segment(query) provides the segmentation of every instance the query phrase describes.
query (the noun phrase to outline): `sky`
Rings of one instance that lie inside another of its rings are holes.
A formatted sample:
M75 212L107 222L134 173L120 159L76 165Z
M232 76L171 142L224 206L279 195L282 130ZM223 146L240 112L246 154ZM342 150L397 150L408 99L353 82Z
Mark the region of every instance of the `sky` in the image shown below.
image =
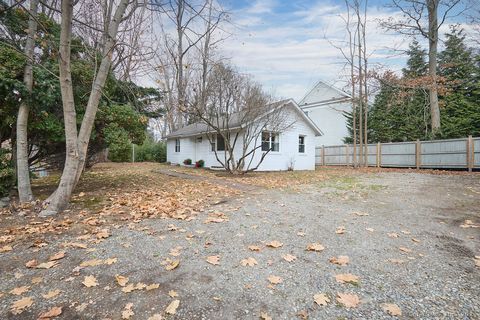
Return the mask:
M334 45L342 45L346 37L344 23L340 17L346 13L344 1L324 0L245 0L225 0L221 3L230 14L231 26L231 35L222 45L223 54L230 59L240 72L249 74L267 90L280 98L294 98L298 102L317 81L321 80L341 88L346 86L346 78L345 63L340 52ZM408 47L408 40L403 36L385 31L378 27L379 20L398 15L399 13L385 5L388 0L370 0L368 6L367 29L367 51L371 65L382 66L397 71L403 67L406 60L405 54L400 54L391 50L394 48L402 50ZM448 23L440 29L441 33L448 30ZM448 22L454 22L453 18Z

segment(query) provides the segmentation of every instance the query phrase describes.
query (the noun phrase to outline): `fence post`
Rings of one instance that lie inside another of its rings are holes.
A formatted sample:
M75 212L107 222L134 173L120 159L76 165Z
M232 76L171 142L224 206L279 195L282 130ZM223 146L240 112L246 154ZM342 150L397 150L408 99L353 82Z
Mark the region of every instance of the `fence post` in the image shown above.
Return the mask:
M415 153L416 165L416 169L419 169L421 165L421 144L419 139L416 140L415 149Z
M349 157L350 159L349 152L349 148L348 144L345 144L346 156L346 166L349 166Z
M322 145L322 150L321 154L322 160L322 166L323 166L327 165L325 163L325 147L326 146Z
M473 137L470 135L469 134L467 141L467 167L469 172L472 172L473 168L474 160L474 150Z
M376 152L377 150L376 159L376 166L379 167L381 166L381 144L379 141L377 144Z

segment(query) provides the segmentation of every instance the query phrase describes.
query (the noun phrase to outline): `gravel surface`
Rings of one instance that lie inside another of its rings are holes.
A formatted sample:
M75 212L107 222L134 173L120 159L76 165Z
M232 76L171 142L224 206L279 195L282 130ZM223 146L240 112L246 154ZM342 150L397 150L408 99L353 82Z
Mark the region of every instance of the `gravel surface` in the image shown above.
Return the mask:
M1 319L37 319L38 315L53 306L63 306L62 319L121 319L124 308L129 302L134 315L129 319L145 319L157 313L168 319L259 319L262 312L275 319L296 319L300 313L311 319L394 319L381 308L383 303L397 304L402 312L401 319L480 319L480 268L475 266L474 257L480 255L480 228L473 227L480 225L480 176L435 175L416 173L390 173L363 174L354 178L342 178L296 188L273 189L251 188L241 195L211 207L191 221L169 220L148 220L111 230L111 236L93 247L94 251L86 249L67 249L67 255L58 266L47 270L28 269L23 266L30 258L44 261L62 248L61 243L79 241L66 235L59 236L54 245L35 251L26 248L0 254ZM159 288L124 293L114 279L117 274L128 277L130 283L159 284ZM337 293L354 293L362 300L357 308L347 308L336 302ZM14 301L27 296L34 298L34 304L19 315L14 315L8 310ZM117 263L77 269L83 260L115 258ZM334 275L350 273L359 277L359 284L337 283ZM205 224L208 214L222 211L229 221ZM314 304L313 295L323 292L331 299L327 306ZM333 265L328 259L341 255L348 256L351 261L345 266ZM181 261L177 268L168 272L161 264L167 258ZM166 315L164 309L175 299L181 300L175 315ZM99 285L88 289L81 283L88 274L95 276ZM23 285L30 285L29 292L14 297L9 291ZM306 251L309 243L320 243L326 248L320 252ZM50 299L42 298L42 294L55 289L62 290L58 296ZM259 263L253 266L241 266L241 260L252 257ZM267 279L271 275L282 277L281 283L272 286ZM218 266L207 263L206 257L216 255L220 257ZM270 248L265 245L274 239L284 244L278 248ZM295 255L296 261L288 262L281 257L286 254ZM32 277L43 277L42 283L31 285ZM258 245L261 251L248 250L249 245ZM174 247L179 253L177 257L168 254ZM168 294L173 289L179 296L172 299ZM403 263L394 263L388 259L398 259ZM343 225L344 233L335 233Z

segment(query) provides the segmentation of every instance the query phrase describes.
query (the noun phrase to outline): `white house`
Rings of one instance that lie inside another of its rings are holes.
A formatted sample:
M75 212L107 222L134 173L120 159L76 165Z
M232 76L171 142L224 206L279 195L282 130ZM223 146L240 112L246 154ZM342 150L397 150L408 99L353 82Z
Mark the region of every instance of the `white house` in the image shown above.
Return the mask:
M321 136L322 132L300 108L296 102L290 99L272 104L272 108L281 108L284 116L291 124L281 132L269 131L269 123L265 123L269 117L259 116L258 120L262 125L261 133L256 136L254 144L248 146L249 150L256 150L246 159L245 163L257 164L263 154L267 153L263 161L256 171L301 170L315 170L315 137ZM215 155L215 149L220 160L225 156L225 142L221 135L215 135L210 127L203 122L199 122L184 127L167 135L167 161L173 164L182 164L185 159L191 159L193 163L199 160L204 160L206 168L216 168L221 166ZM247 124L234 119L229 126L229 130L238 132L239 134L233 150L237 159L243 155L243 141L248 137Z
M351 96L343 91L320 80L303 98L299 104L300 108L307 114L318 127L322 129L323 135L316 137L316 146L326 145L335 145L344 144L343 139L349 135L347 127L347 120L343 112L351 112L352 108L351 100Z

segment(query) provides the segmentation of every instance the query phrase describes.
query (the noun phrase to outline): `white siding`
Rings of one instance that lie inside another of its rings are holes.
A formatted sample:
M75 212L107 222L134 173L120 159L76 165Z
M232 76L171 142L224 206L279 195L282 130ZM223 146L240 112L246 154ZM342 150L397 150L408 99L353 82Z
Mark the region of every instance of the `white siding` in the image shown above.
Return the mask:
M316 137L316 146L327 145L335 145L344 144L343 139L349 135L347 127L347 120L343 112L351 110L351 104L346 102L342 103L331 104L319 107L315 107L310 109L304 109L304 110L312 120L323 132L323 136Z
M315 170L315 132L298 113L297 109L292 107L287 109L289 117L288 123L293 122L295 123L287 130L279 134L279 152L269 152L260 166L258 171L272 171L287 170L291 165L296 170ZM201 142L197 142L197 137L181 138L181 153L175 153L175 139L168 139L167 144L167 161L174 163L183 163L183 159L190 158L194 162L201 159L205 161L205 167L219 166L221 164L217 160L207 137L203 136ZM235 146L235 154L237 161L241 155L243 142L241 134ZM298 153L298 141L300 135L305 136L305 153ZM255 152L251 167L256 166L261 158L262 152L260 147ZM224 152L217 152L220 159L223 160ZM251 158L250 156L246 161L247 165ZM260 138L256 145L260 145L261 136Z

